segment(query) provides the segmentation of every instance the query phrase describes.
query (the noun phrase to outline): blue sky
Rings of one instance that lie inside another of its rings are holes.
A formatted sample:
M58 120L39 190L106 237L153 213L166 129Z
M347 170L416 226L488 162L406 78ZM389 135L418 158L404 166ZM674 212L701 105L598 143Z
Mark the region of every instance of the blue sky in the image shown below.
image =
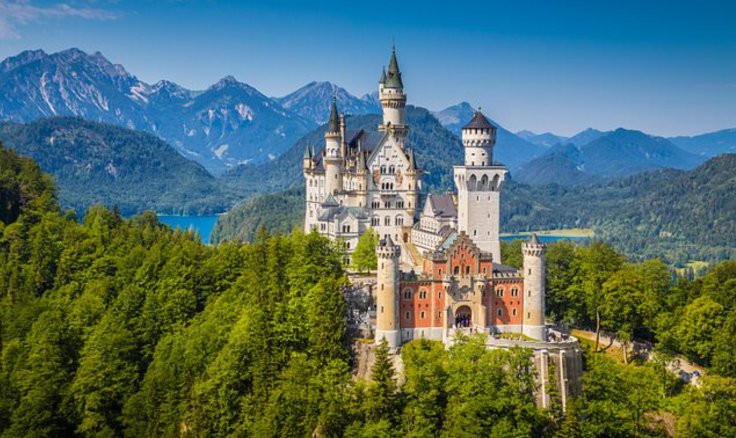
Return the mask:
M621 126L660 135L682 135L736 127L736 1L526 1L522 0L441 2L361 1L185 1L68 0L64 2L27 0L0 0L0 59L27 49L41 48L49 52L78 47L89 52L99 51L149 83L166 78L189 88L202 89L229 73L269 95L283 95L312 80L331 80L359 96L376 88L381 66L387 63L394 38L410 103L438 110L466 99L510 130L528 129L570 135L585 128L611 129Z

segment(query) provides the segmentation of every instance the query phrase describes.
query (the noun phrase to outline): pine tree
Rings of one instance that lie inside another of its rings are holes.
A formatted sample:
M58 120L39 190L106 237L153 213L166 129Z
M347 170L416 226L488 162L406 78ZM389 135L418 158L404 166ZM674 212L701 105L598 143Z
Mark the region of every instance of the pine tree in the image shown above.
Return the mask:
M395 373L389 353L389 347L387 342L384 337L377 345L374 364L371 369L372 373L372 381L369 387L366 402L366 407L367 420L371 423L377 423L383 420L388 421L392 424L395 424L395 420L398 409L398 394Z

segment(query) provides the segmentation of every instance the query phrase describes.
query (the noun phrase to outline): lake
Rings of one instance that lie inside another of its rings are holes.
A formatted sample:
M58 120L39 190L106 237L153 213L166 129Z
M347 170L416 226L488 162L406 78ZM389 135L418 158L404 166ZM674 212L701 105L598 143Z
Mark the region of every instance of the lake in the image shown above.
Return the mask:
M208 244L209 242L210 236L218 217L217 215L201 216L184 216L162 215L158 215L158 219L162 222L170 226L174 229L179 228L184 230L192 229L200 233L203 243Z
M208 245L210 236L218 217L217 215L201 216L186 216L158 215L159 220L175 229L178 227L183 230L192 229L199 232L203 242ZM545 243L557 242L562 240L579 241L591 238L589 235L571 235L563 233L559 234L538 234L538 238ZM505 234L499 238L504 241L519 240L529 240L530 234Z
M567 240L568 241L575 241L579 242L590 238L593 236L588 235L546 234L537 234L540 241L544 243L549 243ZM508 234L500 236L500 240L504 241L521 240L528 240L532 236L529 234Z

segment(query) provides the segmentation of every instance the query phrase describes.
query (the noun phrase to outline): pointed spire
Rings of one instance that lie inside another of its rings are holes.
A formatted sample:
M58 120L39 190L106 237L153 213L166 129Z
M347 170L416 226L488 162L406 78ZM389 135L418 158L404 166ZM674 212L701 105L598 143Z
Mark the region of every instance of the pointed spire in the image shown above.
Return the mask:
M410 154L409 159L410 163L409 170L414 171L416 171L418 169L414 152L413 148L411 149L410 150Z
M304 157L302 157L306 160L311 160L312 156L312 152L309 143L307 143L305 148Z
M331 107L327 132L339 132L339 119L336 104L336 95L333 94L333 97Z
M386 73L386 69L384 65L383 67L380 79L379 80L379 84L385 84L387 78Z
M357 169L358 171L367 170L367 166L365 158L365 154L361 151L359 151L358 156L357 165Z
M403 83L401 78L401 74L396 57L395 46L394 47L392 53L391 59L389 64L385 86L389 88L403 88Z
M540 245L540 241L536 233L533 233L529 241L530 244L533 245Z

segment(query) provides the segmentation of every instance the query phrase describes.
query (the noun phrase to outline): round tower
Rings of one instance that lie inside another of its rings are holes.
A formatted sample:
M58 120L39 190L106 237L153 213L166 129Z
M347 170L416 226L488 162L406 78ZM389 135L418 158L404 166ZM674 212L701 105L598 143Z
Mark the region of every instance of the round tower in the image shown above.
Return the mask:
M403 83L394 48L392 54L388 69L388 71L383 73L379 82L379 98L383 111L383 128L391 127L400 128L398 135L402 134L405 126L405 116L406 96L403 90Z
M325 150L323 159L325 171L325 188L328 195L333 194L342 189L342 167L343 161L340 123L336 106L336 96L333 97L328 125L325 134Z
M540 242L536 234L533 234L529 241L522 244L523 258L524 297L523 300L523 334L537 340L546 341L547 337L545 322L545 255L546 245Z
M378 259L376 303L376 329L375 336L376 342L385 337L391 351L396 351L401 344L401 334L399 324L399 285L400 273L399 269L400 257L400 247L393 242L391 238L389 236L381 240L376 250Z
M491 166L493 163L493 150L496 140L496 127L491 124L479 110L474 113L473 119L462 129L462 140L465 150L465 166Z

